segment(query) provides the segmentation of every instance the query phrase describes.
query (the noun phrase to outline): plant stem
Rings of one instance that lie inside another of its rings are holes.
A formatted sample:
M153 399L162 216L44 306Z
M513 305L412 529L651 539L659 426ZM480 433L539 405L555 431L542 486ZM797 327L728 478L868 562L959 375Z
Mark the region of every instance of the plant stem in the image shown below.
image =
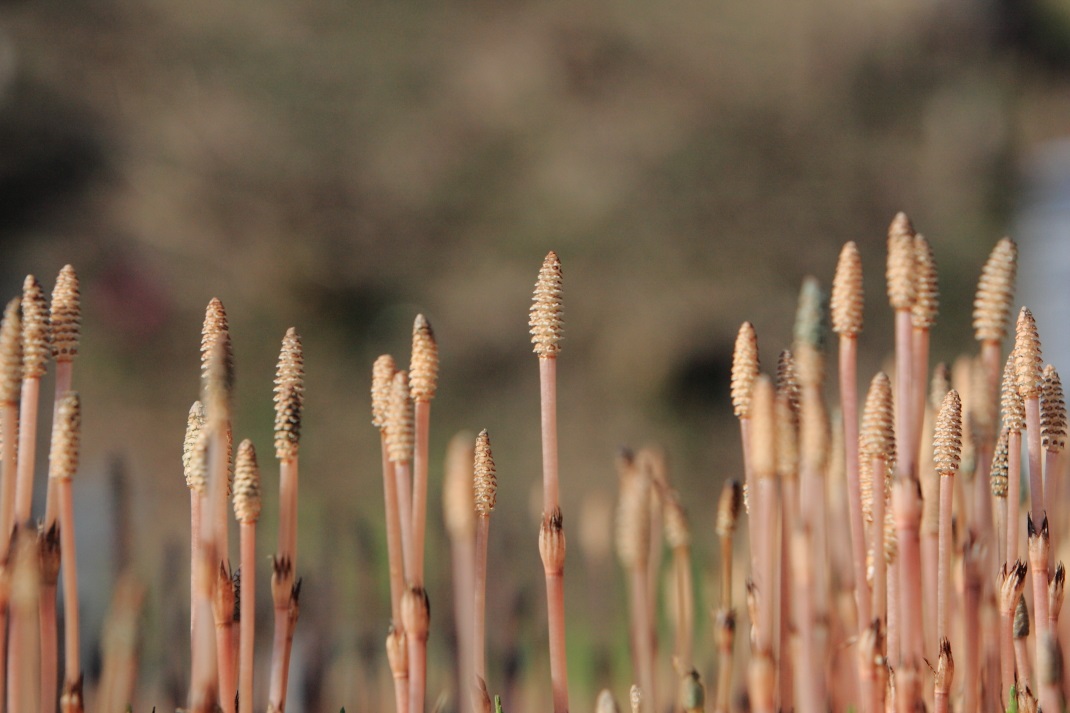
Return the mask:
M458 708L459 713L468 713L472 712L471 701L471 689L475 674L474 670L476 643L473 624L476 620L474 602L475 552L471 535L466 540L456 540L451 543L456 628L458 640L459 669Z
M402 548L402 532L399 517L399 506L396 477L393 464L389 458L385 429L381 429L380 433L384 496L385 515L391 600L391 612L392 620L396 626L400 626L400 600L405 587L405 577Z
M872 504L873 519L871 530L872 537L871 550L873 554L872 616L883 625L887 619L887 593L884 533L885 533L884 523L886 503L886 474L887 469L885 457L872 457Z
M411 578L414 586L423 587L428 477L429 426L431 401L418 398L415 402L415 440L413 460L412 528L413 549L413 567Z
M474 601L473 627L474 659L474 674L486 681L486 656L485 652L486 642L485 627L486 605L487 553L490 519L489 515L480 514L477 518L477 525L475 543L475 552ZM470 680L464 683L467 687L472 684Z
M1011 563L1018 559L1020 534L1019 515L1020 511L1021 445L1021 433L1012 431L1008 435L1008 483L1007 506L1007 529L1006 562Z
M256 520L240 522L240 567L241 577L239 666L238 679L238 709L243 713L251 713L254 709L253 696L255 629L256 567Z
M539 358L542 449L543 477L544 496L543 501L544 513L549 514L559 507L559 482L557 428L556 357Z
M404 575L406 583L411 582L414 574L414 553L413 530L412 495L411 464L407 462L395 462L394 467L400 529Z
M65 684L69 688L80 684L82 673L80 666L80 638L79 597L72 484L70 478L61 478L58 485L61 549L64 554L61 561L63 578L65 649Z
M1059 496L1059 473L1060 451L1045 450L1044 455L1044 476L1043 481L1045 514L1048 519L1051 536L1051 540L1056 543L1060 542L1059 536L1061 531L1061 504ZM1051 549L1048 564L1049 572L1054 571L1054 563L1055 547Z
M980 615L980 603L984 585L981 567L985 552L974 542L969 541L965 544L963 560L964 598L964 617L963 628L964 650L963 654L964 710L979 710L981 675L980 661L982 652L979 645L980 634L982 630Z
M854 570L855 598L858 615L859 633L870 625L873 616L866 574L866 542L861 500L861 489L859 477L859 436L857 394L857 338L852 336L842 336L839 343L839 368L842 420L844 438L846 478L848 487L849 518Z
M58 639L56 585L43 582L41 586L41 597L39 605L39 633L41 662L40 669L40 705L43 713L55 713L58 701L57 646Z
M1039 399L1035 394L1024 399L1029 473L1031 513L1033 521L1038 527L1044 517L1044 501L1045 503L1042 466L1042 452L1040 426L1040 414Z
M31 518L37 425L40 378L30 377L23 379L19 419L16 493L15 500L15 523L20 524L28 523Z
M681 666L687 671L692 665L692 633L694 621L694 605L692 587L690 548L685 546L675 548L673 553L676 596L677 620L677 649L676 654Z
M939 496L940 500L938 589L937 596L937 640L940 641L946 638L950 638L949 623L949 604L951 569L951 530L952 504L954 481L953 477L941 474Z
M280 498L279 551L280 555L288 559L292 572L297 573L296 546L296 541L298 510L298 482L299 472L298 455L292 458L280 461Z

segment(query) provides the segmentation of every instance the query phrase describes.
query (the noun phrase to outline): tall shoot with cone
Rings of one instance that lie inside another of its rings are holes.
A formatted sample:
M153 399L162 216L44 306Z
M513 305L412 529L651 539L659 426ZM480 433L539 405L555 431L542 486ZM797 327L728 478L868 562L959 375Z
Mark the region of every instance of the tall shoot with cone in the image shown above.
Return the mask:
M539 547L546 579L550 658L554 713L568 713L567 665L566 660L563 574L565 555L565 536L559 498L556 391L557 359L563 334L562 285L561 262L552 250L545 258L536 283L529 321L532 344L539 359L540 377L543 484L544 493L542 522L539 538Z

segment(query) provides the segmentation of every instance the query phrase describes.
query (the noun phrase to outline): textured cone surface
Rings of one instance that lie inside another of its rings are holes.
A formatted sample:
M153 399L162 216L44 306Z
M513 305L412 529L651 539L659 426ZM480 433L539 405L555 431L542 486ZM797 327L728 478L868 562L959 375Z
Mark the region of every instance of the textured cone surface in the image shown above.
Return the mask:
M4 403L11 404L17 403L20 398L23 369L22 348L21 299L16 297L9 301L5 309L3 319L0 325L0 367L3 371L0 377L0 398Z
M206 468L203 458L203 451L202 436L206 418L205 411L200 401L195 401L188 414L187 424L183 446L182 463L187 487L201 493L205 492L207 480Z
M1008 358L1004 369L1001 388L1001 415L1003 428L1013 433L1020 433L1025 427L1025 415L1023 401L1019 393L1015 370L1015 355L1013 351Z
M297 457L300 439L300 428L303 408L304 388L304 372L303 351L301 339L292 326L283 337L277 364L273 399L275 404L275 439L276 457L281 460L291 460Z
M59 273L52 295L51 307L52 351L54 359L58 361L71 360L78 353L81 325L80 294L78 278L72 266L67 264Z
M213 346L222 334L229 333L229 324L225 309L221 301L217 298L213 298L207 306L204 320L202 326L201 349L201 365L202 379L208 380L209 363ZM233 373L233 354L228 343L226 357L228 364L227 369L229 373Z
M406 371L402 370L395 373L392 384L391 398L387 415L386 433L389 459L395 463L411 463L414 438L414 417L412 403L409 397L408 376Z
M385 428L391 395L392 381L397 369L395 361L391 355L385 354L377 358L373 365L371 395L373 419L371 423L378 428Z
M1040 342L1035 319L1028 308L1022 307L1016 326L1015 363L1019 395L1024 399L1038 396L1041 389L1043 361Z
M954 476L961 466L962 437L962 406L958 391L950 390L945 397L937 419L934 437L934 464L937 471L941 476Z
M235 468L233 503L235 515L239 522L256 522L261 510L260 481L260 474L254 446L248 438L240 443L237 453Z
M1057 453L1065 449L1067 430L1067 417L1064 393L1060 377L1054 366L1050 364L1045 367L1043 374L1043 385L1041 405L1041 421L1042 445L1046 450Z
M487 516L493 511L496 504L496 492L497 488L496 469L487 430L482 430L477 438L474 453L474 459L473 484L475 509L480 515Z
M992 496L997 497L1007 498L1008 482L1009 453L1008 442L1008 432L1005 428L1001 433L994 449L990 473Z
M757 337L753 325L749 322L744 322L740 327L735 344L731 374L731 396L735 415L740 418L750 417L751 395L753 383L759 372L759 363Z
M934 326L939 310L939 290L937 269L931 245L921 234L914 237L913 245L915 257L915 299L912 309L912 322L914 326L919 328L930 329Z
M863 309L864 305L863 276L861 258L856 244L852 241L845 244L840 253L832 286L831 303L832 324L834 331L842 336L857 336L863 329Z
M77 472L79 459L81 418L79 397L77 393L70 392L61 399L56 412L56 421L53 427L49 469L49 476L55 478L71 478Z
M530 334L535 353L541 357L554 357L560 352L560 343L563 337L562 280L561 263L556 253L551 251L544 260L535 286L532 304L529 315Z
M1009 238L1003 238L996 244L984 266L979 280L974 302L973 317L973 327L977 341L987 341L1002 342L1006 335L1006 327L1014 294L1017 268L1017 244Z
M412 346L409 374L411 396L415 400L421 400L430 401L434 396L436 391L438 374L438 349L430 324L421 313L416 318L413 329Z
M22 307L22 330L23 374L24 378L40 378L45 373L48 361L52 353L49 308L41 287L32 275L26 277L23 288Z
M915 260L914 249L914 230L904 213L899 213L893 220L888 232L886 276L887 292L891 306L896 310L911 309L916 297L914 271Z

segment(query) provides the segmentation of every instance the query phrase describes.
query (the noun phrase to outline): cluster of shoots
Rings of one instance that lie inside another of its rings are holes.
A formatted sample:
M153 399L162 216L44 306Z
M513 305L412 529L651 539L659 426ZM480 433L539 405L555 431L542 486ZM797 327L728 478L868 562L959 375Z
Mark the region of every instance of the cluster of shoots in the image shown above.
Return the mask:
M1070 624L1059 620L1066 571L1056 555L1067 536L1062 523L1066 410L1059 374L1042 359L1038 327L1028 307L1020 310L1012 340L1007 340L1017 268L1017 246L1008 238L1000 240L981 269L972 323L978 346L947 364L930 365L930 333L937 323L939 295L933 249L903 213L889 225L885 282L894 321L893 339L876 347L891 352L888 371L871 375L864 400L858 397L857 355L863 327L862 257L853 241L843 247L832 279L830 309L816 280L804 281L790 350L782 353L774 376L760 372L756 327L746 322L739 331L732 372L732 397L742 436L749 542L747 601L750 641L743 653L731 650L738 606L730 583L724 586L714 621L719 656L715 711L737 710L742 699L752 711L943 711L1062 710L1070 682L1063 672L1062 651L1070 641ZM829 325L838 340L838 390L824 388ZM724 578L731 576L732 545L722 548ZM724 541L729 518L718 515L717 535ZM745 674L732 675L733 662L745 661Z
M828 293L814 277L803 282L793 333L768 374L761 370L757 328L746 321L737 334L731 379L732 407L739 421L744 477L723 483L712 532L721 553L710 608L710 647L697 646L691 529L681 496L670 481L666 454L656 448L620 451L616 546L627 589L632 688L622 698L634 713L728 711L1061 711L1070 689L1061 654L1070 641L1070 623L1060 619L1066 572L1059 557L1070 530L1063 526L1066 412L1060 376L1042 357L1038 324L1023 306L1009 340L1018 251L1011 239L1000 240L981 269L972 318L978 346L942 365L930 363L930 333L937 325L939 294L934 250L902 213L889 226L885 282L895 325L891 338L872 347L891 353L888 370L870 376L861 399L857 363L864 322L862 258L854 242L844 245ZM28 276L22 297L8 304L0 330L0 525L4 533L0 579L0 707L22 713L84 710L71 480L78 470L80 403L70 384L80 325L77 277L64 267L49 306L37 281ZM182 458L190 496L190 670L187 710L196 713L284 712L301 585L297 554L298 475L304 368L301 339L292 328L283 337L274 385L274 443L279 482L278 539L268 570L274 623L268 681L254 681L257 562L256 527L261 511L260 467L250 439L234 447L232 412L234 359L224 305L209 302L201 338L201 393L189 412ZM428 639L433 630L425 578L431 405L438 387L438 344L428 319L416 316L407 371L385 354L372 365L372 419L380 434L390 605L385 648L397 713L424 713L440 692L428 690ZM458 434L448 443L441 497L450 549L455 686L445 709L479 713L502 709L487 668L488 548L499 483L488 432ZM569 711L564 584L566 541L558 468L556 368L563 335L561 262L551 251L538 274L528 321L540 378L542 517L530 545L539 552L545 577L549 676L545 689L554 713ZM105 635L104 673L91 694L97 711L122 711L132 698L136 659L132 636ZM34 464L41 377L51 361L56 369L48 484L42 506L34 510ZM111 631L130 630L142 595L125 575L118 583ZM672 615L672 645L659 641L659 600ZM612 690L603 690L594 705L598 713L622 710ZM63 668L59 667L57 587L63 586ZM233 528L241 534L235 549L227 537ZM834 332L839 355L828 358ZM709 697L700 670L714 683ZM708 647L714 660L696 660Z

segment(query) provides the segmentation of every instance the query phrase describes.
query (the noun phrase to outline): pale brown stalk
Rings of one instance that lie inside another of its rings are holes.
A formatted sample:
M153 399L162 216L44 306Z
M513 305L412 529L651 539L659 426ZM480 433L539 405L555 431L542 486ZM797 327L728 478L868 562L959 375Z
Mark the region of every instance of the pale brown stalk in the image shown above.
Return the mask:
M634 460L625 455L621 470L620 496L616 524L616 541L617 553L628 580L633 672L648 700L655 701L654 660L653 648L654 640L653 624L650 619L649 588L647 584L650 530L650 493L652 486L646 473L635 467Z
M934 467L932 445L935 428L936 414L950 388L949 381L950 374L946 364L940 363L934 369L929 396L924 408L923 443L930 445L921 449L919 465L919 479L922 491L923 505L921 523L922 582L924 601L930 604L938 600L937 583L939 566L940 480ZM926 606L924 613L926 651L938 655L938 638L936 632L936 610L931 606Z
M814 610L814 582L815 574L812 555L812 543L805 528L801 527L793 530L789 545L792 550L790 561L792 567L791 576L792 585L791 589L797 614L795 621L798 628L798 646L795 671L796 700L799 713L818 713L826 708L825 697L821 681L824 677L824 658L818 658L814 630L818 620L811 614ZM789 589L786 579L782 589ZM787 656L787 650L782 650L781 656Z
M280 522L278 554L274 557L272 584L274 611L274 633L268 710L272 713L282 713L285 706L292 641L299 613L300 579L296 579L296 547L299 445L304 393L304 366L301 339L291 327L283 338L278 361L274 387L275 419L275 455L280 464Z
M896 484L893 490L893 507L899 546L900 602L899 620L902 626L903 663L900 679L899 694L909 706L919 702L919 691L912 686L924 655L923 638L920 545L921 496L917 478L917 463L919 426L915 423L919 415L914 412L915 379L924 378L913 371L913 311L918 295L914 242L915 234L909 219L900 212L889 227L887 272L888 294L891 305L895 311L896 399L895 429L897 440Z
M946 638L941 638L940 643L938 661L935 676L934 689L935 713L949 713L949 703L955 667L951 652L950 641Z
M406 583L411 581L414 569L414 544L413 540L411 467L414 439L414 413L409 395L408 372L402 370L394 373L384 428L388 455L394 470L404 578Z
M1018 558L1020 534L1019 527L1019 508L1021 448L1021 432L1025 427L1025 409L1019 393L1015 377L1015 354L1012 350L1004 367L1001 390L1001 411L1003 427L1008 433L1008 492L1006 561L1010 562Z
M848 488L849 523L853 558L855 595L859 632L868 627L871 619L871 604L866 575L866 542L859 471L859 447L857 379L857 340L863 326L863 281L861 259L855 242L847 242L841 250L833 283L830 303L833 329L839 336L839 384L845 457L844 461Z
M299 612L300 579L295 582L294 574L290 561L286 558L276 555L273 559L273 570L271 582L274 614L274 626L268 704L268 713L283 713L287 698L289 665L292 648L292 641Z
M471 684L475 676L474 602L475 592L475 541L476 521L474 504L474 486L472 474L474 459L473 436L468 432L460 432L450 440L447 450L443 491L443 515L450 541L456 629L458 642L458 710L462 713L472 712Z
M1001 640L1000 651L1002 688L999 701L1007 701L1015 682L1015 655L1013 641L1013 620L1018 600L1022 595L1026 583L1027 565L1019 559L1012 564L1004 564L999 573L999 610L1001 621Z
M409 668L407 646L405 634L401 627L401 622L399 618L396 625L391 625L386 638L386 646L388 662L394 683L395 699L398 713L408 713L409 707Z
M752 509L756 516L756 533L759 539L756 545L758 570L754 573L759 596L757 643L759 651L773 653L773 643L776 639L775 625L776 597L775 580L777 568L776 547L776 515L777 511L775 398L773 384L767 375L760 375L754 382L752 396L753 404L752 409L751 460L756 488L753 494Z
M862 480L863 512L871 524L871 535L870 550L873 554L872 616L884 623L887 614L887 591L885 561L883 556L885 535L884 529L887 473L891 464L895 462L896 455L891 397L891 385L887 376L882 372L874 376L867 393L860 437L860 456L866 460L867 469L859 475L869 475Z
M1016 331L1017 335L1014 352L1018 392L1024 404L1025 414L1030 487L1031 517L1038 524L1044 515L1044 499L1039 399L1042 385L1041 369L1043 364L1039 338L1035 321L1029 309L1024 306L1019 314Z
M691 572L691 535L685 512L675 491L663 495L665 538L673 554L673 572L676 619L676 638L675 657L676 665L686 669L693 665L692 641L694 621L694 605Z
M41 690L39 699L42 710L55 712L57 700L58 662L57 658L58 638L57 611L57 586L61 562L59 525L54 521L49 529L38 528L38 543L40 567L39 637L41 658L39 683Z
M962 435L962 406L958 391L952 390L946 394L937 419L933 446L935 467L940 479L939 567L938 574L937 635L940 640L946 640L950 637L949 620L949 605L951 566L951 529L953 480L961 465Z
M979 710L981 698L981 651L979 643L982 630L981 613L981 602L984 586L983 566L986 559L984 548L968 533L963 552L963 636L964 648L962 657L964 662L963 691L964 710ZM986 639L992 638L990 634Z
M393 379L397 370L393 358L389 355L382 355L374 362L371 392L373 423L380 431L381 458L384 490L384 506L387 541L388 563L391 598L391 615L394 626L400 627L400 599L405 587L405 575L402 550L402 537L396 476L390 454L387 430L388 414L390 408Z
M776 710L775 701L775 667L771 653L767 650L760 650L753 653L750 660L748 672L748 689L752 711L756 713L772 713Z
M63 696L80 710L81 672L79 656L80 644L78 580L76 564L75 533L71 479L78 469L81 421L79 396L75 393L68 393L59 403L53 428L49 470L49 477L57 482L60 548L65 555L61 560L64 581L65 663ZM54 710L54 688L50 688L49 697L43 700L49 710Z
M726 608L720 608L715 612L714 625L714 638L718 653L718 671L714 713L729 713L732 687L733 663L733 651L736 622L734 610Z
M20 410L18 450L18 470L15 501L15 523L28 523L31 518L40 382L51 356L49 310L41 286L31 274L24 281L22 303L22 331L23 377Z
M10 591L11 621L8 662L8 697L7 710L13 713L18 712L35 713L39 712L39 669L40 657L38 631L39 620L40 582L39 560L35 534L29 528L17 527L11 549L10 560L12 569Z
M132 707L138 660L137 654L138 622L145 596L145 588L132 573L127 571L122 573L117 581L108 614L104 624L101 645L103 659L101 680L96 707L98 711L120 711Z
M1063 677L1063 667L1062 652L1058 641L1053 632L1044 632L1038 644L1037 665L1040 688L1040 701L1041 709L1047 711L1063 711L1063 698L1061 688Z
M431 326L423 315L418 314L413 327L412 348L409 373L410 394L414 402L415 422L414 431L412 516L413 526L413 563L412 582L419 587L423 586L424 560L428 479L430 406L436 390L438 374L438 349Z
M256 566L256 526L261 511L260 474L254 446L249 439L244 439L239 446L235 462L235 474L233 503L235 515L240 525L240 567L241 579L238 681L238 711L244 712L253 710L253 689L255 630Z
M536 283L528 320L534 352L539 356L543 478L544 492L542 525L540 531L540 551L543 561L547 590L550 660L554 707L555 713L566 713L568 709L567 666L566 662L563 575L565 551L565 537L559 499L557 432L556 366L563 332L561 262L552 250L545 258Z
M487 560L488 539L491 516L496 504L496 493L497 487L496 470L488 433L484 429L477 437L473 453L473 472L472 489L476 519L474 564L475 563L473 627L474 655L474 674L486 680L486 658L485 651L486 643L485 626L486 604Z
M21 298L13 298L6 306L0 328L0 438L0 463L2 467L0 490L0 557L6 560L12 532L15 522L15 509L17 466L18 424L19 403L22 380ZM7 700L3 690L6 666L0 659L0 701ZM7 648L0 644L0 650Z
M1050 631L1048 592L1048 564L1050 544L1050 537L1047 518L1043 519L1038 528L1031 516L1027 515L1027 524L1029 567L1032 573L1032 582L1037 650L1038 660L1041 654L1042 643Z
M748 544L751 556L751 569L755 571L755 564L757 536L755 530L754 518L750 512L750 500L753 495L754 484L753 471L750 461L750 437L751 395L754 380L759 372L759 359L757 338L754 327L750 322L744 322L738 331L733 353L731 376L731 398L735 415L739 419L744 471L743 495L747 511Z
M1016 664L1018 669L1018 685L1028 687L1033 686L1033 681L1028 648L1028 638L1030 631L1030 626L1028 609L1024 597L1019 597L1014 616L1012 633Z
M862 700L861 710L865 713L883 713L885 689L883 678L886 661L882 653L884 646L881 621L875 618L868 626L863 629L859 637L857 653L859 658L859 665Z
M427 638L429 633L430 609L428 598L425 589L418 587L410 587L404 594L402 600L402 619L408 652L409 672L409 713L423 713L424 709L426 693Z
M718 503L715 530L721 544L721 573L720 608L727 611L732 609L732 586L733 538L742 504L742 486L737 480L727 480L722 488Z
M227 713L234 713L238 688L238 643L233 633L237 591L234 577L226 561L221 561L216 571L216 579L212 597L219 684L220 708Z

